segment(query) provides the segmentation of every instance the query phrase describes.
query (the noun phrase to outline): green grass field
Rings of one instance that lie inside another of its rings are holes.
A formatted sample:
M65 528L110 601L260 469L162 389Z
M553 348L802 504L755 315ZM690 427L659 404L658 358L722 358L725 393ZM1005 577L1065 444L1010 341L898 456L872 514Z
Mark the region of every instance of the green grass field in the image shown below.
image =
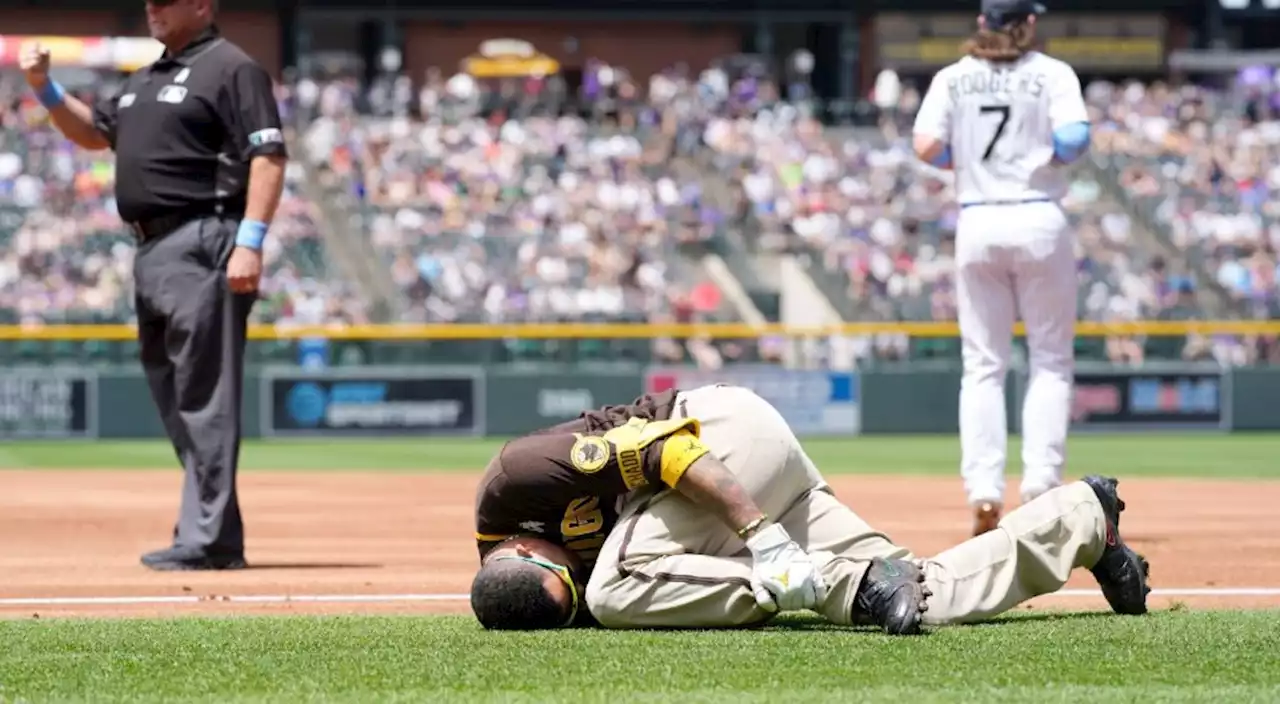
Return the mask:
M485 634L466 617L396 618L225 619L221 620L0 622L0 701L168 702L304 702L770 702L1272 702L1280 700L1280 612L1231 613L1171 611L1140 618L1069 614L1016 617L989 625L943 629L920 638L894 639L870 632L839 630L801 619L752 632L555 632L536 634Z
M1069 443L1070 467L1081 473L1099 472L1118 476L1246 478L1280 478L1280 434L1247 435L1075 435ZM344 440L265 440L245 442L242 465L247 470L480 471L500 445L501 439L434 438L418 440L390 439ZM955 436L878 436L855 438L817 438L804 441L807 449L824 473L953 475L957 470L959 447ZM174 469L177 465L170 447L162 441L125 441L61 442L11 442L0 446L0 468ZM1011 465L1016 465L1020 449L1015 438L1010 446Z
M865 701L958 702L1280 702L1280 610L1200 612L1177 607L1135 619L1098 614L1023 613L980 626L939 629L920 639L893 639L865 630L841 630L802 618L747 632L557 632L538 634L486 633L470 617L244 617L213 619L0 620L0 703L57 701L138 702L585 702L844 702ZM1280 478L1280 435L1091 436L1071 439L1071 470L1130 476ZM344 441L259 441L246 444L243 461L247 470L477 471L497 448L499 440L433 439ZM959 451L954 436L809 440L809 451L827 473L954 474ZM161 442L21 443L0 446L0 468L174 469L173 453Z

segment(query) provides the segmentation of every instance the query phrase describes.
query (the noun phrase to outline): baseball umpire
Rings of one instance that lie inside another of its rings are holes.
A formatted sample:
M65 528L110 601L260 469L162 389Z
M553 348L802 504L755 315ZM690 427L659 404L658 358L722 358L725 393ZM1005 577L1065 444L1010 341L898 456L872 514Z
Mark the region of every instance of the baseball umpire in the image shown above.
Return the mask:
M73 143L90 150L115 150L117 211L136 236L135 296L141 359L155 403L185 473L181 505L171 547L143 555L141 563L155 570L235 569L245 567L243 526L236 488L246 327L262 271L261 247L283 190L286 151L271 79L262 67L221 35L214 22L217 0L146 0L146 15L150 32L166 48L158 61L131 74L118 94L91 106L69 95L49 76L50 52L35 45L20 60L29 83L59 129Z
M495 629L552 628L582 622L586 611L601 625L613 628L674 627L729 628L764 623L779 611L813 610L839 625L877 625L892 634L916 634L922 625L969 622L997 615L1032 597L1060 589L1074 567L1089 567L1114 611L1134 615L1146 612L1147 563L1120 540L1118 525L1123 505L1114 479L1090 477L1055 488L1005 516L996 529L922 561L894 543L838 501L778 411L747 388L718 385L642 397L630 405L609 407L508 443L491 462L477 492L476 517L481 566L472 585L471 606L482 626Z

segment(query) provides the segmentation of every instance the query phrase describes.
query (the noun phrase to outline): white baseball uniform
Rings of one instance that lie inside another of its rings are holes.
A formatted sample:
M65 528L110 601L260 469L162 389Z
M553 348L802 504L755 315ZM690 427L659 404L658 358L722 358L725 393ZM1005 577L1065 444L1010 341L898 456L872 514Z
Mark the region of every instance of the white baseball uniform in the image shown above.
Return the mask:
M1023 496L1028 499L1062 483L1073 369L1074 326L1077 308L1077 281L1073 242L1059 201L1068 187L1063 165L1054 161L1056 129L1089 121L1079 81L1070 65L1036 51L1012 63L997 64L967 56L941 70L934 78L917 115L914 133L936 137L949 145L961 210L956 235L958 315L963 347L964 374L960 393L961 471L970 503L1002 503L1007 436L1004 384L1011 350L1012 328L1019 313L1026 326L1031 378L1023 408Z

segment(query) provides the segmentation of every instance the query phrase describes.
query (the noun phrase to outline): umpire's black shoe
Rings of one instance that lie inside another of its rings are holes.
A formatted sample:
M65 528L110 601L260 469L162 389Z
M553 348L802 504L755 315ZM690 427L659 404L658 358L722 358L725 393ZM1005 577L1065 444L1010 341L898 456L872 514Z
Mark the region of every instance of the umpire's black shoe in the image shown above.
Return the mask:
M1102 506L1106 520L1106 534L1104 551L1099 561L1091 569L1106 599L1114 611L1119 614L1138 615L1147 613L1146 597L1151 591L1147 583L1149 568L1147 561L1124 543L1118 531L1120 514L1125 508L1125 504L1118 496L1116 479L1093 475L1082 479L1094 492Z
M176 546L144 554L141 558L141 563L152 570L161 571L223 570L244 569L246 565L243 553L208 553L202 549L193 547Z
M918 566L908 560L875 558L871 563L855 595L854 618L855 623L881 626L889 635L912 635L920 633L923 612L927 610L926 598L932 594L924 585L925 574Z

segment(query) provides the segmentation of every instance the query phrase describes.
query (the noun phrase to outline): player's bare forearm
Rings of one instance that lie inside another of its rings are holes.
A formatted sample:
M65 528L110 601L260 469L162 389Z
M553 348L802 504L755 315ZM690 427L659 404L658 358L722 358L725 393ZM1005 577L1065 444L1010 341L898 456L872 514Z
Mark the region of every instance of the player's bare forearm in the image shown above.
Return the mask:
M756 521L764 515L745 489L732 472L711 454L705 454L688 467L674 488L696 504L714 512L736 532Z
M926 162L931 162L941 155L946 146L944 142L940 139L931 135L921 134L915 134L913 137L913 148L918 158Z
M284 184L287 161L284 156L255 156L251 161L246 206L245 219L265 223L271 223L279 204Z
M66 95L63 103L49 110L51 121L66 138L82 148L95 151L109 148L110 144L105 136L94 127L92 108L73 96Z
M923 161L941 169L950 169L952 165L950 151L946 143L939 138L923 134L916 134L913 138L913 148L918 158Z

